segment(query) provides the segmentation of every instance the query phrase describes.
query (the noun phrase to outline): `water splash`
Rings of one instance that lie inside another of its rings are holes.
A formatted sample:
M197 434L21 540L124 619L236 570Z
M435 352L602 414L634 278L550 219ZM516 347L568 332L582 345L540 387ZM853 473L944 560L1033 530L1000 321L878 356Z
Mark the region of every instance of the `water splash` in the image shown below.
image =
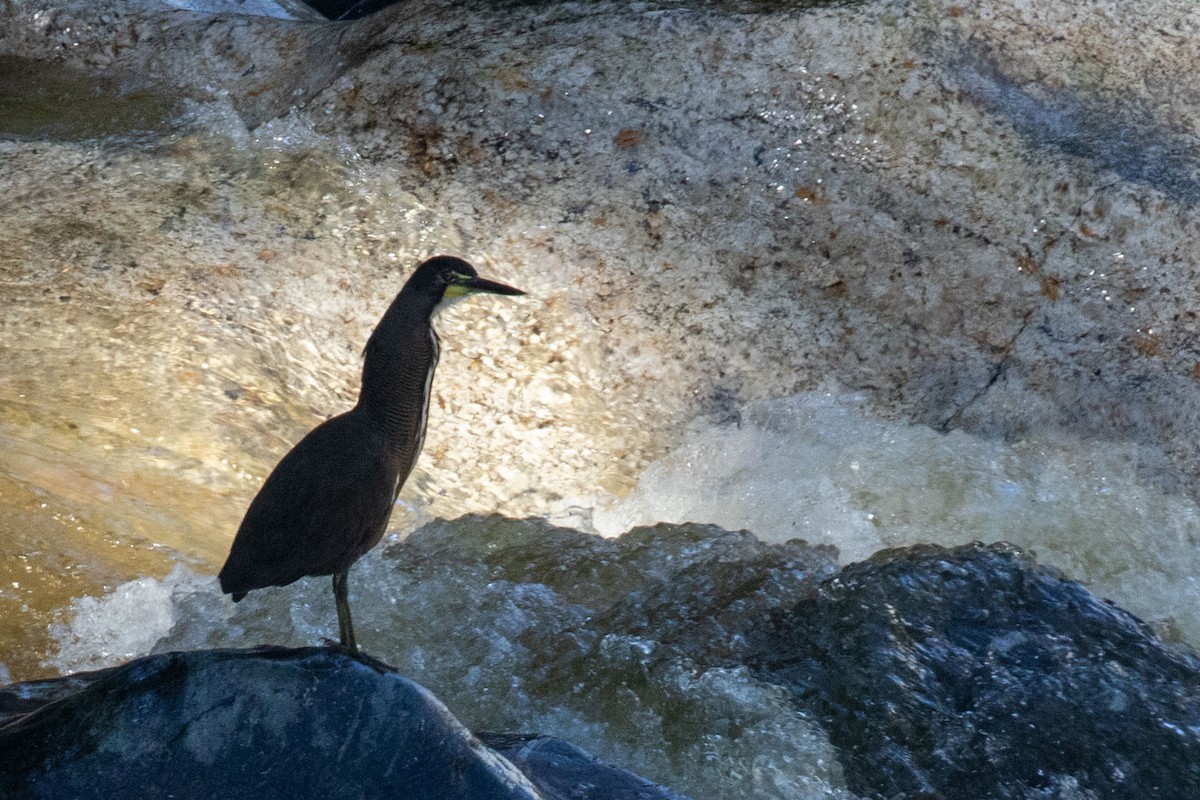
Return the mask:
M112 666L146 653L171 630L177 619L177 598L182 593L194 592L200 587L213 583L212 579L198 575L180 564L165 579L141 578L121 584L110 593L100 597L84 596L73 601L63 620L51 626L51 634L57 645L57 653L46 658L45 665L66 673Z
M861 396L813 393L744 408L739 425L723 425L704 419L693 422L670 455L644 472L635 491L616 504L594 511L593 525L609 537L636 525L661 521L713 523L731 529L747 528L769 542L797 538L838 547L844 562L861 560L877 550L925 542L952 545L975 541L1008 541L1036 552L1043 563L1053 564L1154 625L1166 636L1200 643L1200 510L1186 497L1165 494L1138 475L1139 449L1134 443L1034 439L1012 444L870 417Z
M827 573L833 566L828 552L803 548L768 548L751 537L698 528L647 530L619 542L530 520L470 516L454 522L433 522L401 545L395 541L366 555L351 572L351 597L359 639L369 651L430 688L472 729L537 731L562 737L598 755L700 799L726 797L738 792L755 798L850 799L834 751L819 726L798 713L786 691L753 678L749 670L703 653L715 638L702 634L681 645L682 619L673 626L674 639L654 630L649 619L679 605L658 593L686 585L688 571L710 575L704 564L757 563L765 550L792 554L761 573L775 576L755 596L760 608L796 591L796 582ZM303 579L292 586L253 592L236 606L221 594L214 580L179 569L162 581L142 580L123 585L108 599L77 602L72 620L58 631L62 648L54 663L64 671L98 665L92 654L104 651L110 664L159 635L154 651L271 644L289 646L317 644L336 635L336 618L328 578ZM128 639L121 628L141 629L142 638ZM736 614L744 626L760 614Z

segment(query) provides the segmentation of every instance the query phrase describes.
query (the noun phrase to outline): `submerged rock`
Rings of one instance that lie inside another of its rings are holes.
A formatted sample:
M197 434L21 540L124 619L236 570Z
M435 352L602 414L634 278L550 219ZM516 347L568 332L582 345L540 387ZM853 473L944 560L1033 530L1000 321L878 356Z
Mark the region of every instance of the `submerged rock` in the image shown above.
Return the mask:
M635 528L613 539L555 526L538 519L515 522L496 515L468 515L452 522L434 522L385 550L385 558L394 560L397 571L422 581L452 573L465 594L476 595L497 582L552 590L558 604L574 613L560 615L549 649L571 641L586 655L606 636L635 636L669 645L676 653L707 665L741 663L747 624L793 602L799 592L836 570L836 549L797 541L780 544L763 543L748 531L728 531L712 525L666 523ZM559 630L572 632L570 636L558 637Z
M627 772L606 765L571 746L548 737L490 736L522 769L476 739L430 692L380 663L326 648L204 651L149 656L110 670L5 689L0 707L7 715L0 730L0 793L5 797L260 797L583 798L670 798L679 796Z
M818 714L841 753L850 789L874 797L993 798L1183 798L1200 796L1200 661L1191 651L1164 644L1139 620L1010 546L976 544L951 549L929 546L887 551L845 569L799 603L759 639L760 650L754 657L763 677L789 686L799 706Z

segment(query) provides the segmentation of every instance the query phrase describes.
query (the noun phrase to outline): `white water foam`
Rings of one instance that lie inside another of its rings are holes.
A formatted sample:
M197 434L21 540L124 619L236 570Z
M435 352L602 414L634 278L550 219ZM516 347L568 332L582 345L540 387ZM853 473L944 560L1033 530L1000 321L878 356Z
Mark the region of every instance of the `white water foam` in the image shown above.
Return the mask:
M731 529L747 528L768 542L797 538L838 547L844 562L860 560L882 548L924 543L953 545L976 541L1008 541L1034 551L1042 563L1054 565L1169 634L1200 645L1200 511L1189 498L1164 493L1139 478L1135 444L1049 439L1008 444L955 431L944 435L926 427L871 418L861 396L813 393L743 409L739 426L721 426L705 420L694 421L670 455L644 472L631 495L594 513L592 523L603 535L614 536L634 526L661 521L713 523Z
M635 525L662 522L709 522L731 529L749 529L767 542L799 538L837 546L844 562L862 559L879 549L925 542L952 545L973 541L1007 541L1034 550L1043 563L1052 564L1171 635L1200 645L1200 510L1186 497L1166 494L1138 478L1136 447L1128 444L1055 440L1008 443L871 418L860 396L814 393L744 409L740 426L720 426L700 419L689 427L672 454L645 471L634 491L618 503L592 512L592 525L604 535L615 536ZM170 625L170 595L179 595L183 571L164 583L147 578L126 584L104 598L78 599L54 633L60 651L46 663L69 672L145 652ZM298 610L294 621L307 628L316 624Z
M216 582L214 578L198 575L184 565L178 565L162 580L146 577L120 584L110 593L101 597L78 597L65 612L63 620L51 626L51 635L57 646L57 652L49 655L43 663L64 674L113 666L129 659L149 653L155 644L169 633L179 617L178 600L182 594L195 592Z

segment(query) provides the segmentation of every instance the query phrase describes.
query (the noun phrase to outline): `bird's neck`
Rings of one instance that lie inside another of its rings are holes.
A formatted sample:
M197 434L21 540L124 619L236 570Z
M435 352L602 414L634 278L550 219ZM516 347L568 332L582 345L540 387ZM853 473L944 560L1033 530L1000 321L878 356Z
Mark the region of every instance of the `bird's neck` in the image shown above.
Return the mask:
M393 455L402 471L410 469L420 451L423 442L433 375L438 361L439 347L438 339L427 314L407 314L393 306L383 318L368 342L365 352L362 384L357 409L370 417L376 430L386 437Z

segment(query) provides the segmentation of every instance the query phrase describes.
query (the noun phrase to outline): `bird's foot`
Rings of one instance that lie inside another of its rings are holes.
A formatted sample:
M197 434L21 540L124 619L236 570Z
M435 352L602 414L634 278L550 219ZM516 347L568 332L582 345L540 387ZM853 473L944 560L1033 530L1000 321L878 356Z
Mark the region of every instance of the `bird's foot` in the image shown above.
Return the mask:
M321 641L324 646L352 654L357 654L359 651L356 644L348 644L339 640L335 640L329 637L321 637Z

